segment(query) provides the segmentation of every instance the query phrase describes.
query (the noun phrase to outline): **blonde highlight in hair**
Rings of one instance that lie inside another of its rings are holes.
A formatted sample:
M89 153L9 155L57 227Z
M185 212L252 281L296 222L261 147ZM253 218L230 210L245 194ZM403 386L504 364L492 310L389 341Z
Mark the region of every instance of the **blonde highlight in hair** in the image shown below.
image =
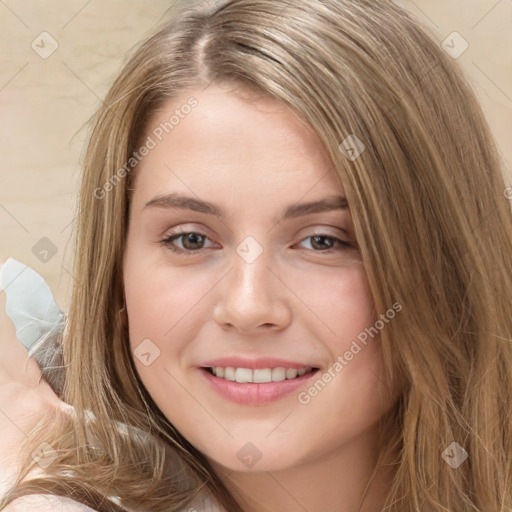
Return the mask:
M151 118L163 103L191 90L217 82L235 83L285 104L316 133L333 163L332 171L345 191L378 316L399 300L402 310L380 334L390 391L399 397L395 409L382 422L379 464L392 460L396 472L383 510L406 512L512 512L512 344L512 214L504 193L503 164L484 115L460 67L443 52L417 20L389 0L225 0L208 9L199 5L175 16L133 53L96 115L86 155L79 203L73 296L62 350L66 375L62 399L75 408L76 415L52 414L33 432L25 446L25 469L3 505L25 494L45 492L70 496L101 511L179 511L205 488L230 512L243 511L204 458L166 419L143 386L129 351L128 333L117 312L123 307L122 263L136 167L99 199L97 193L129 159L149 130ZM29 456L43 438L58 452L58 458L39 478L25 479L36 465ZM454 470L440 455L454 441L464 447L470 457ZM365 151L352 162L339 149L341 142L353 134L365 144ZM131 426L123 432L119 423Z

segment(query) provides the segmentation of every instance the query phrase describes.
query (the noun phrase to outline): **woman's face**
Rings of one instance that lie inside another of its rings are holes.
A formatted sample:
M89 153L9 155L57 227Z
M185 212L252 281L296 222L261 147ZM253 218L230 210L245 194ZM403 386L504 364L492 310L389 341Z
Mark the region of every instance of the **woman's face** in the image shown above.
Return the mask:
M137 371L156 404L175 427L214 463L230 469L243 471L288 468L341 451L357 437L375 432L376 422L392 405L384 379L378 332L365 330L375 325L372 297L354 235L350 213L330 162L315 135L286 108L271 100L251 96L250 101L232 88L212 86L205 90L196 89L163 106L149 125L134 186L124 264L124 278L131 347Z

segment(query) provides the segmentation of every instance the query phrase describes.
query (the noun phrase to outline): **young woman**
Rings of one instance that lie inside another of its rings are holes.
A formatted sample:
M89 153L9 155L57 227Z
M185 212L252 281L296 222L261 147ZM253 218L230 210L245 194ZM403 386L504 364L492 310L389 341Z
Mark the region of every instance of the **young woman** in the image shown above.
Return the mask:
M512 510L512 313L512 218L500 160L484 116L458 66L406 12L390 1L350 0L227 0L209 8L188 9L139 47L116 80L95 120L85 160L80 198L73 298L62 342L66 380L60 398L73 409L52 406L24 444L23 473L4 501L8 510L52 507L43 495L63 496L61 505L73 511L78 502L99 511L293 511L508 512ZM44 469L32 454L44 443Z

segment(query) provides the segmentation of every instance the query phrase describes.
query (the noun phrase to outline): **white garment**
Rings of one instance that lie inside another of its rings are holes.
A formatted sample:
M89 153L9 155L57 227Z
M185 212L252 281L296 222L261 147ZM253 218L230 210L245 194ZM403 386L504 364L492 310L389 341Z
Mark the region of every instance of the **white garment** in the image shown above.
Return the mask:
M95 512L94 509L67 498L56 496L38 494L40 495L30 495L17 499L6 507L3 511L8 512L27 512L31 511L46 512Z

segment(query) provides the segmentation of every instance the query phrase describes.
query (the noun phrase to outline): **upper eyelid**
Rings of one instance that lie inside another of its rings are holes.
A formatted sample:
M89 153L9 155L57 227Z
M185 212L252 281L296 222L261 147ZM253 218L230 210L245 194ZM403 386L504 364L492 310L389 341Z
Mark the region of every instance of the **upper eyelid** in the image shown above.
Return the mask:
M339 233L333 234L328 231L331 230L335 230L340 231L348 238L353 238L352 230L339 226L322 226L318 224L311 224L313 225L301 229L308 230L312 229L313 231L320 230L320 232L311 234L306 236L325 235L335 237L339 236ZM180 230L166 235L166 233L170 230L166 230L161 237L168 238L175 235L182 234L194 233L199 234L206 237L211 238L206 232L211 232L210 228L202 228L204 227L196 228L192 227L188 228L183 228L183 224L169 229L178 229ZM196 223L189 223L193 225Z
M213 241L211 237L201 229L184 229L180 227L180 231L173 232L162 235L162 239L168 239L172 237L180 235L193 234L197 234L207 238ZM324 228L327 230L323 231L319 227L320 231L316 232L303 236L302 240L311 236L327 236L331 237L336 238L340 236L339 234L333 234L328 231L329 228ZM339 227L332 227L329 229L336 229L342 232L348 238L352 238L350 234L346 229Z

